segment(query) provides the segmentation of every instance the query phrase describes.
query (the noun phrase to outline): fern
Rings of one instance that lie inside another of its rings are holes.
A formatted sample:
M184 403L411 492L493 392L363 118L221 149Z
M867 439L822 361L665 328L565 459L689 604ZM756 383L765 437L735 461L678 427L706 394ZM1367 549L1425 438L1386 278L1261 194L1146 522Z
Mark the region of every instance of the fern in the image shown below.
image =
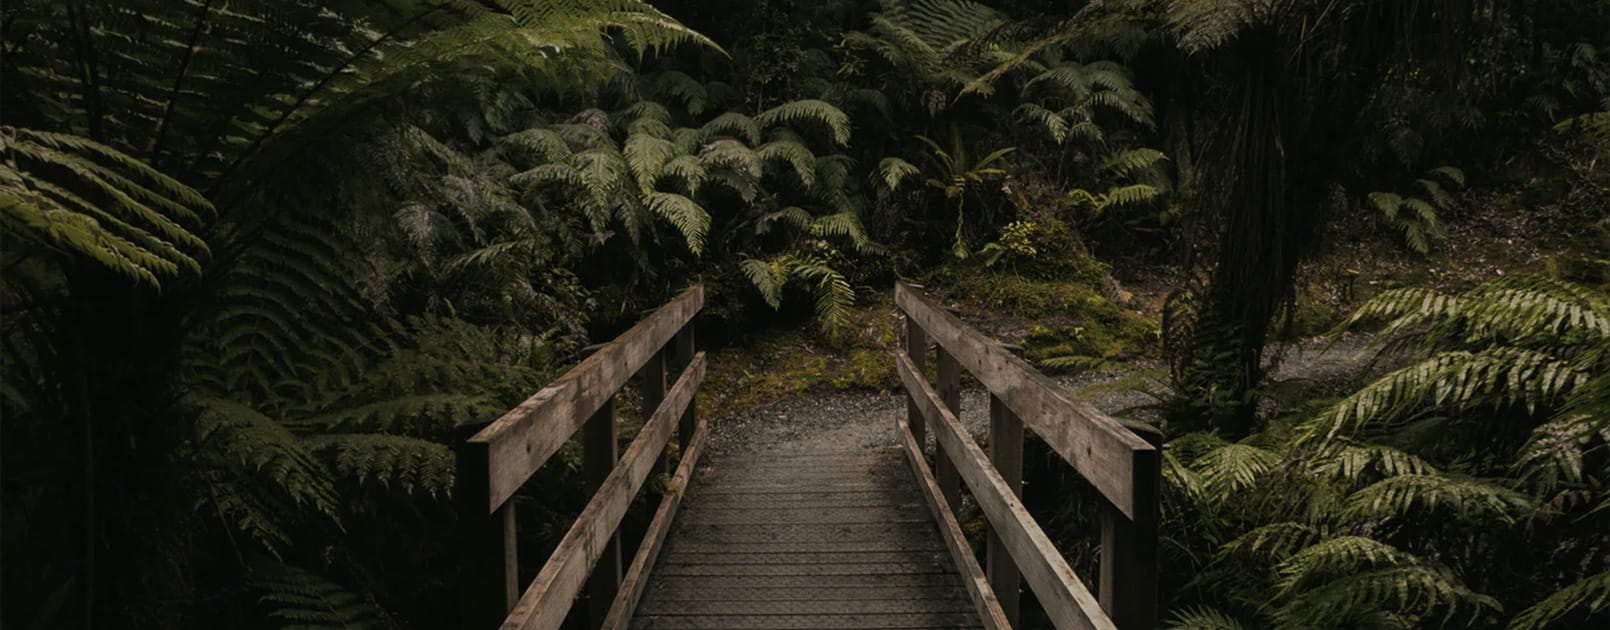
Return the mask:
M746 276L759 292L766 303L774 309L779 309L781 305L781 293L783 282L774 263L752 258L740 261L740 267Z
M1276 453L1245 444L1229 444L1211 451L1196 462L1194 466L1203 477L1205 487L1218 494L1225 496L1251 487L1277 464L1279 458Z
M755 151L756 156L763 161L781 161L791 166L803 186L808 189L814 186L816 182L816 158L806 146L796 141L784 140L774 140L763 145Z
M1174 612L1165 627L1171 630L1244 630L1245 626L1232 617L1212 608L1198 606L1185 608Z
M1518 614L1507 626L1508 630L1539 630L1555 626L1556 622L1575 612L1580 612L1589 615L1598 615L1610 609L1610 572L1602 572L1566 586Z
M214 209L198 192L114 148L73 135L0 126L0 154L4 154L4 168L0 168L0 218L11 232L37 247L68 257L69 261L85 260L153 287L181 274L198 274L209 248L193 231L203 219L211 219Z
M669 221L681 232L690 251L697 255L703 253L706 237L710 228L710 215L698 204L691 199L674 193L654 192L648 194L647 205L653 212Z
M454 474L454 455L446 445L415 438L378 434L325 434L307 439L308 448L323 457L337 474L354 480L360 484L372 482L410 494L423 494L435 498L451 497Z
M285 630L345 629L382 628L380 614L372 603L333 582L292 565L266 562L259 562L253 567L252 586L263 593L260 602L273 608L269 616L281 621Z
M780 125L793 125L803 123L818 123L827 127L835 144L840 145L848 144L851 134L850 119L845 113L828 102L817 100L798 100L784 103L759 114L753 120L764 129Z
M1347 499L1347 513L1357 518L1404 518L1416 513L1431 514L1444 513L1465 521L1490 519L1509 524L1518 517L1535 509L1535 505L1524 495L1500 486L1475 480L1460 480L1433 474L1409 474L1391 477L1365 487Z

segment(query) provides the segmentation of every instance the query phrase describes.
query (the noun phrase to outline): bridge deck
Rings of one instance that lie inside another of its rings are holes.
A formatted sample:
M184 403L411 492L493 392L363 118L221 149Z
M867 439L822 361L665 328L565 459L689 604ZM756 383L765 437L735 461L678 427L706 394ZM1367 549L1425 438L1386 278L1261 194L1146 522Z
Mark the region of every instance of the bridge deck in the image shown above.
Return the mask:
M633 622L632 628L980 628L980 622L926 504L900 452L891 446L878 450L823 445L816 449L769 451L764 446L742 453L712 453L696 474Z

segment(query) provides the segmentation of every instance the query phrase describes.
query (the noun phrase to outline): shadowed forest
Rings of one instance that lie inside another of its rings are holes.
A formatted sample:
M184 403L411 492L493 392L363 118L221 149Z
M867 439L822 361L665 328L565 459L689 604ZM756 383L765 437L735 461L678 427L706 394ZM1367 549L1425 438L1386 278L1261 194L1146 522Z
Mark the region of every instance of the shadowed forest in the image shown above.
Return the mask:
M7 0L0 9L0 623L5 628L459 628L455 446L694 282L705 286L696 334L711 371L694 405L713 430L801 396L886 396L902 390L890 351L902 345L894 281L912 281L1082 395L1124 398L1113 414L1153 423L1163 431L1158 616L1162 628L1604 628L1610 624L1610 2L1574 0ZM1100 547L1090 485L1031 436L1025 502L1073 567L1089 580ZM568 443L517 494L521 574L533 575L587 502L580 444ZM657 474L626 518L641 518L672 485ZM623 397L622 445L638 430L642 401ZM973 545L985 544L977 510L962 515ZM1336 370L1311 367L1345 351L1363 358Z

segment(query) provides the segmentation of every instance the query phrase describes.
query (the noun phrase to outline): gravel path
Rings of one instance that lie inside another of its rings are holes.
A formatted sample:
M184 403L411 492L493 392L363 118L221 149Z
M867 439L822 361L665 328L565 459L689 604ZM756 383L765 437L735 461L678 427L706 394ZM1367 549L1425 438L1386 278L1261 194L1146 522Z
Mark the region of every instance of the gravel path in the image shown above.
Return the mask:
M751 445L763 444L766 452L784 455L826 448L833 451L894 449L894 425L906 412L904 395L894 392L854 392L839 394L820 394L781 400L755 412L729 419L714 428L710 453L713 457L756 451ZM1333 396L1345 393L1373 356L1364 349L1365 338L1351 335L1332 344L1327 340L1309 340L1288 348L1270 378L1297 384L1320 395ZM1167 376L1160 363L1146 363L1122 370L1096 372L1055 379L1106 413L1150 420L1149 410L1135 409L1157 402L1146 390L1163 391ZM987 428L987 399L984 390L974 387L963 389L961 421L978 435Z

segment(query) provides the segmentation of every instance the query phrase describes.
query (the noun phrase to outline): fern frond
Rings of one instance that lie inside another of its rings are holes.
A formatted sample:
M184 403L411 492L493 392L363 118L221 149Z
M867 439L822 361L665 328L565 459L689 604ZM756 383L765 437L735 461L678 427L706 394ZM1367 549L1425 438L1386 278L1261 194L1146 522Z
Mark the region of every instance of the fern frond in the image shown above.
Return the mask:
M269 562L256 562L251 573L251 585L263 594L260 601L274 608L270 616L281 621L284 630L353 629L381 628L380 616L373 604L335 583L312 573L291 565Z
M1241 535L1223 546L1219 554L1244 553L1257 554L1283 563L1299 550L1311 549L1324 536L1324 532L1311 526L1293 522L1278 522L1258 527Z
M681 232L690 251L696 255L702 254L710 225L710 216L698 203L687 197L673 193L653 192L647 195L647 206L656 214L670 222Z
M1202 476L1206 487L1220 496L1227 496L1253 486L1264 475L1274 467L1279 460L1279 454L1250 445L1235 443L1215 448L1196 460L1194 467Z
M624 157L634 175L640 191L644 194L654 191L658 180L665 171L665 166L677 153L676 149L670 141L647 134L638 133L627 137L623 150Z
M1356 624L1372 615L1383 612L1407 614L1414 617L1438 619L1445 625L1460 617L1470 624L1484 614L1499 611L1500 605L1491 597L1474 592L1446 570L1431 566L1412 564L1348 574L1303 593L1277 611L1276 616L1282 619L1281 628L1307 628Z
M706 170L698 156L684 154L674 158L664 164L662 170L663 175L678 178L683 182L684 189L689 197L696 196L706 177Z
M781 293L783 280L778 277L775 263L751 258L740 261L740 268L768 305L775 310L781 308Z
M718 138L725 137L737 138L749 145L759 144L761 140L761 126L755 119L738 112L725 112L701 126L699 130L700 141L708 143Z
M809 99L787 102L779 105L757 115L753 120L764 129L779 125L795 125L803 123L818 123L827 127L835 144L840 145L848 145L851 133L850 119L844 112L831 104L820 100Z
M854 304L855 294L847 279L839 272L823 262L811 258L799 262L794 268L794 273L802 278L816 281L813 291L816 298L816 317L822 329L829 334L833 334L847 327L851 320L851 308Z
M208 255L206 244L193 231L202 219L212 217L214 209L198 192L114 148L72 135L0 126L0 218L10 231L39 247L74 259L90 261L135 281L159 287L163 279L200 272L200 261Z
M726 167L751 179L758 179L762 173L762 162L752 149L737 141L730 139L718 139L704 146L699 157L708 172L715 167Z
M402 436L379 434L329 434L307 438L306 442L311 450L324 458L336 473L362 484L372 482L410 494L425 494L433 498L447 498L451 496L455 468L453 451L446 446L435 442Z
M1165 628L1172 630L1244 630L1245 626L1232 617L1217 610L1204 606L1192 606L1176 611L1171 615Z
M863 250L870 245L870 240L866 233L858 215L852 212L841 212L815 218L812 222L810 227L811 233L815 236L823 238L838 238L847 239L856 250Z
M878 163L876 174L877 181L882 184L885 190L895 190L906 178L919 174L919 169L903 159L896 157L885 157Z
M1516 615L1507 626L1508 630L1543 630L1574 613L1581 612L1589 616L1601 614L1610 608L1610 572L1604 572L1586 578L1562 588Z
M756 156L763 161L779 160L790 165L804 187L808 189L815 185L816 169L816 158L804 144L796 141L778 139L764 144L755 151Z
M1347 512L1357 518L1403 518L1416 513L1445 513L1468 519L1491 518L1507 523L1513 522L1515 518L1536 508L1531 500L1518 492L1490 483L1474 480L1461 480L1434 474L1412 474L1391 477L1365 487L1347 498Z

